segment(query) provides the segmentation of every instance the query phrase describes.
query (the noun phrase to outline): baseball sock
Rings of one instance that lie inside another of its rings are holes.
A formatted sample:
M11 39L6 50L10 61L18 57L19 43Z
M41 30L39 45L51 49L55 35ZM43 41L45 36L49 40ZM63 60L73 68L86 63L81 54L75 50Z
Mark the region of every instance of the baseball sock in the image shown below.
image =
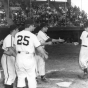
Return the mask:
M84 69L84 74L87 74L87 68Z

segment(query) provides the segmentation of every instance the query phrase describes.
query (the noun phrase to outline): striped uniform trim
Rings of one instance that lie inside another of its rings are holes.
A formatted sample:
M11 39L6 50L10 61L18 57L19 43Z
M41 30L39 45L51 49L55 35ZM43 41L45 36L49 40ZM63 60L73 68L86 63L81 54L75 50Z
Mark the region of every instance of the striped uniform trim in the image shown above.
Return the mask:
M7 61L8 57L7 59L8 56L6 54L6 66L8 78L7 77L6 84L8 81L9 77L8 66L8 59Z

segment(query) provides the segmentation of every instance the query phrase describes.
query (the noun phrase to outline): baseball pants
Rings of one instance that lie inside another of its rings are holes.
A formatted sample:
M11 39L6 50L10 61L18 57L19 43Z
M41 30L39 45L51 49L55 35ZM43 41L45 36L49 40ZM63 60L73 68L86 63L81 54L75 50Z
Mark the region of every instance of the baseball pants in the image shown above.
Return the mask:
M28 81L28 87L31 88L36 88L37 87L36 78L35 68L36 66L35 58L33 54L27 54L24 52L22 53L18 53L16 59L16 68L18 79L17 87L25 87L26 86L25 79L26 77Z
M8 56L4 54L3 53L1 60L1 64L4 71L5 81L4 83L8 85L12 85L12 83L14 83L16 76L15 63L15 58L12 56Z
M37 72L37 76L45 75L45 62L43 58L39 55L35 55L35 56L37 67L36 66Z
M88 68L88 47L81 46L79 58L79 64L82 69Z

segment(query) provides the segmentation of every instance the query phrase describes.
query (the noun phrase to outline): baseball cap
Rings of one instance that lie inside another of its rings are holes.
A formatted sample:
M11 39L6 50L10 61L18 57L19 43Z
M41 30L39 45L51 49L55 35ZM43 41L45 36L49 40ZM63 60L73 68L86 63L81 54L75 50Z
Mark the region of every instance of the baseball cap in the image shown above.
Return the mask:
M25 27L30 27L28 26L32 25L36 27L39 25L35 24L34 20L32 19L27 19L25 22Z
M30 19L30 18L26 20L25 23L25 24L29 24L30 25L34 24L34 23L33 19Z
M11 25L10 28L12 29L16 29L17 27L17 25L13 24L15 25Z
M9 31L13 31L14 29L18 28L18 26L14 24L9 27Z
M45 23L41 23L43 24L40 24L40 28L47 27L49 26Z

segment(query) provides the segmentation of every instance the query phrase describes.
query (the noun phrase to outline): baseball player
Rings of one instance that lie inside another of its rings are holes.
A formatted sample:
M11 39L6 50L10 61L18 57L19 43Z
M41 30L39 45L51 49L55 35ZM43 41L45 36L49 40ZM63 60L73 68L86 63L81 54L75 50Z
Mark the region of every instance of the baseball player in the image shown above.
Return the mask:
M44 23L40 25L41 29L37 34L37 36L43 48L46 46L44 45L52 45L52 43L57 42L64 42L64 40L62 39L51 39L46 33L48 29L47 25ZM37 76L38 74L41 78L41 81L46 82L48 82L46 78L45 77L45 62L43 58L38 54L36 54L36 58L37 62L36 60L37 64ZM46 51L45 52L48 54Z
M82 33L80 37L81 41L81 47L79 57L79 64L84 73L82 76L78 76L85 79L86 78L88 78L88 21L85 25L85 29Z
M22 88L26 86L25 81L25 77L28 81L28 87L31 88L35 88L37 87L36 80L36 75L35 70L36 66L35 55L35 50L36 48L38 52L42 54L40 55L45 58L43 59L48 58L47 54L46 54L41 46L40 42L39 41L36 36L37 35L35 35L32 33L31 33L35 28L34 24L33 26L33 22L30 18L31 22L30 20L30 25L26 24L25 29L17 33L15 37L15 43L14 43L15 45L17 54L16 59L16 68L18 80L17 87Z
M15 58L12 54L12 56L9 56L5 54L3 54L1 59L1 63L4 73L5 78L4 85L5 83L5 88L13 88L13 84L15 80L16 76L15 69ZM2 49L3 49L8 52L14 51L13 50L12 46L13 48L13 46L15 34L18 32L18 28L15 26L11 26L9 30L11 29L10 34L8 34L5 38L3 42Z

